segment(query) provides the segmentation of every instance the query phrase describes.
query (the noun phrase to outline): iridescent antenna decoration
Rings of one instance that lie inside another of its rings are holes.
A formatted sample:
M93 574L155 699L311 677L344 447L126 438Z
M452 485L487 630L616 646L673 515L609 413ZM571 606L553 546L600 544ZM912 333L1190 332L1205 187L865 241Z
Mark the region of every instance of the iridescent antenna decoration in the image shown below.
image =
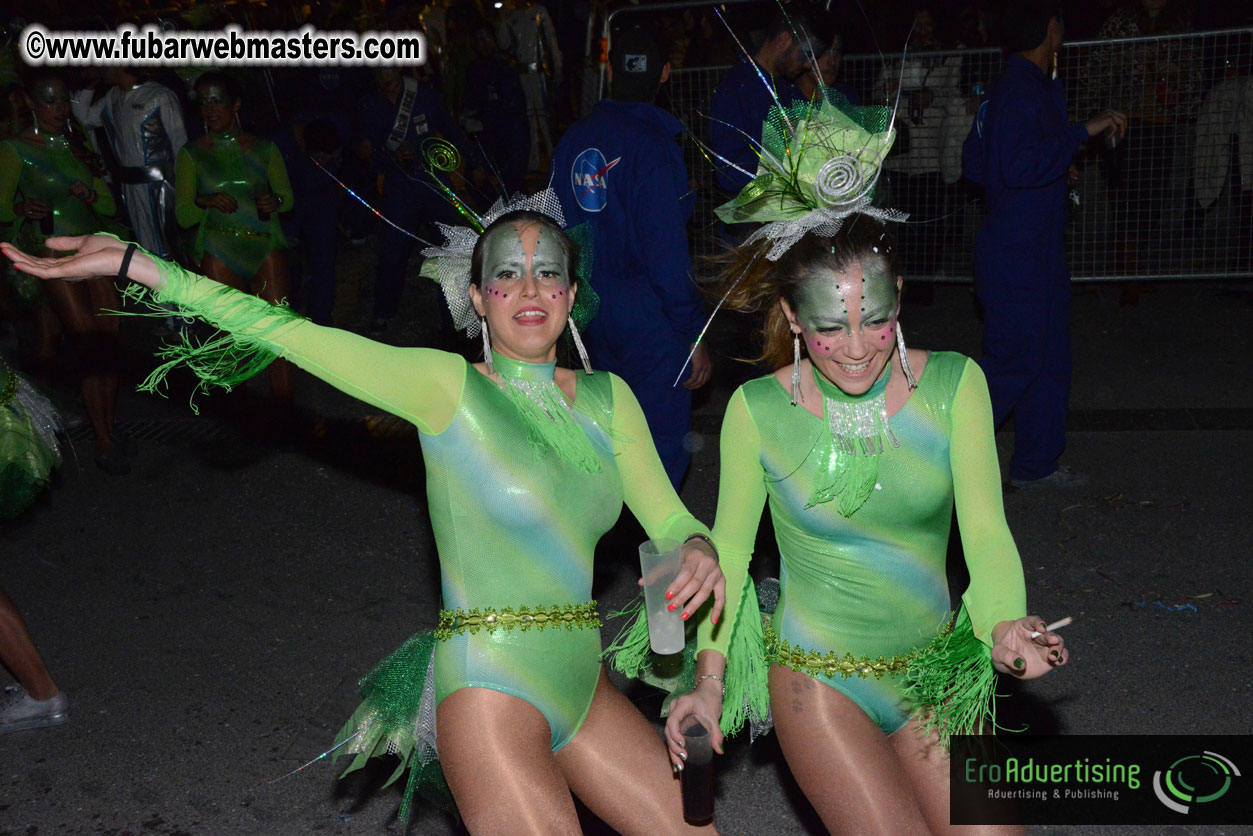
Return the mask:
M330 756L340 749L358 738L367 731L379 720L377 714L369 723L365 724L353 734L304 764L279 777L267 781L267 785L272 785L289 777Z
M697 349L703 342L705 336L714 319L724 304L726 300L738 285L751 267L766 248L759 245L754 251L752 256L738 275L730 284L712 311L693 344L691 349L672 386L677 386L688 368Z
M406 236L427 246L432 246L431 243L398 225L385 216L362 197L333 174L329 169L316 159L310 157L311 161L345 191L364 206L378 218Z

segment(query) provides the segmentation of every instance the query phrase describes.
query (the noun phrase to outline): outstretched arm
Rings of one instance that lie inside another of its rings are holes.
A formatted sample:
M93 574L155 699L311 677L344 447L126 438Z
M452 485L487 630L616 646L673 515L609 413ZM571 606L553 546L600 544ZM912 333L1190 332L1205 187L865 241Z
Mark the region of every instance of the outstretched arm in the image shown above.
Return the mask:
M127 270L127 277L153 291L158 300L172 302L230 332L244 348L264 348L292 362L344 392L414 423L422 432L437 433L447 428L455 414L468 366L459 356L429 349L392 347L347 332L315 325L286 309L204 278L136 249ZM7 244L0 246L18 270L43 278L75 280L119 274L128 244L108 235L50 238L46 245L57 250L76 251L74 255L57 258L37 258Z

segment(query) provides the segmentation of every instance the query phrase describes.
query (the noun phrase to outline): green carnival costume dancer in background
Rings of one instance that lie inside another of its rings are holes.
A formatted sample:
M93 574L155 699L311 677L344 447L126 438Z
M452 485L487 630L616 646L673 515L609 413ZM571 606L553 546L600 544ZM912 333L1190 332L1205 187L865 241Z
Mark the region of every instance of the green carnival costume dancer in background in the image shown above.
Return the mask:
M674 757L682 752L681 728L693 715L716 732L765 722L760 695L768 673L770 708L783 752L802 789L832 832L900 834L944 831L949 823L947 735L979 732L990 719L996 669L1029 679L1067 661L1061 640L1039 618L1027 618L1021 562L1005 521L987 386L978 365L960 354L906 349L897 321L901 284L886 221L904 217L870 204L878 169L894 138L886 108L839 108L825 101L779 111L764 133L758 177L719 212L725 221L765 223L743 244L727 274L729 308L766 311L764 359L778 371L743 385L729 402L722 429L720 489L715 530L727 578L729 618L717 626L700 624L695 690L675 701L666 730ZM782 565L780 601L764 631L748 569L763 505L768 499ZM944 560L955 506L971 580L955 623L951 612Z
M197 228L193 252L200 273L223 284L253 293L274 304L286 301L292 293L286 251L287 245L277 213L291 211L294 204L292 188L280 151L274 143L242 130L238 115L243 97L237 83L225 74L210 72L198 78L195 88L207 134L183 146L177 156L175 176L175 213L180 226ZM279 360L270 366L270 383L275 396L287 405L292 398L292 374L289 364Z
M50 254L44 243L49 235L83 235L103 228L101 217L113 216L117 209L111 192L102 179L104 168L84 137L70 131L70 94L59 75L44 71L31 73L25 81L25 102L32 114L32 124L17 137L0 143L0 223L13 222L12 240L25 250L42 255ZM97 278L81 283L58 281L43 283L42 290L65 332L71 353L69 362L78 376L84 406L93 431L99 467L116 476L130 471L125 450L130 440L115 438L113 431L118 382L118 322L115 317L99 315L102 309L115 309L120 303L110 278ZM52 345L36 347L40 362L51 363Z
M281 356L348 393L410 421L418 428L427 468L427 495L441 564L443 605L436 631L413 638L364 680L366 701L341 736L343 747L361 757L398 751L415 775L427 775L433 747L460 812L472 833L576 834L580 831L571 792L620 833L647 835L714 831L683 822L679 789L655 730L609 681L600 662L599 619L590 597L593 551L600 536L616 521L624 500L650 536L684 540L684 570L670 588L675 606L690 614L713 594L712 619L720 614L724 585L704 527L684 509L663 470L637 401L615 375L556 369L554 352L577 294L572 247L560 229L560 204L550 190L508 213L500 203L482 221L483 233L445 227L451 241L435 255L456 323L492 337L485 362L471 365L457 355L421 348L396 348L314 323L138 252L130 262L126 245L104 235L73 242L80 255L60 260L32 258L6 247L18 267L41 277L127 272L159 298L209 319L241 346ZM220 368L209 349L192 350L190 363Z

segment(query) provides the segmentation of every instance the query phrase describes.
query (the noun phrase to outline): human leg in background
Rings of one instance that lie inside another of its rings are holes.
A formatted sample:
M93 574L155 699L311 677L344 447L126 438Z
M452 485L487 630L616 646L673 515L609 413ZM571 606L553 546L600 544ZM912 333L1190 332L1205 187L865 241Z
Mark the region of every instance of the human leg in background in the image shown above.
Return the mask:
M69 718L66 712L67 700L50 675L37 649L31 640L21 615L5 592L0 588L0 660L19 684L0 705L0 733L36 728L65 722Z

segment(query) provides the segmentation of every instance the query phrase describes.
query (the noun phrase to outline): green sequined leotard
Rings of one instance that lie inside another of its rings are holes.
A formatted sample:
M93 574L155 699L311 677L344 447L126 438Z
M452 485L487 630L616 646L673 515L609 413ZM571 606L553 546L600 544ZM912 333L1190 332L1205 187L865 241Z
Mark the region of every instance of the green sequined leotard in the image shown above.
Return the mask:
M664 473L636 399L620 379L608 373L578 374L573 414L592 442L600 462L599 472L589 473L554 455L535 456L518 409L496 384L456 355L429 349L393 347L280 314L267 303L158 261L168 281L159 296L210 320L220 328L263 345L343 391L411 422L418 428L426 465L428 502L441 565L443 606L461 610L564 606L587 602L591 593L593 551L598 540L617 520L624 500L650 537L684 538L707 530L685 510ZM459 632L435 645L435 686L438 700L465 686L485 687L517 696L537 707L549 721L553 749L560 748L576 734L594 694L600 667L598 630L559 627Z
M179 151L176 167L176 217L183 228L199 225L193 254L198 262L206 252L218 258L240 277L246 279L254 275L270 252L288 247L275 212L265 221L257 217L256 196L270 191L281 199L280 212L290 211L293 205L293 193L281 154L272 142L257 136L245 151L234 134L210 134L201 140L187 144ZM236 199L237 209L229 214L196 206L197 196L224 193Z
M116 210L114 198L104 182L94 176L86 164L76 157L64 136L48 135L41 145L18 138L0 142L0 223L15 221L11 236L15 243L31 252L41 252L45 237L40 230L41 222L15 216L13 204L17 200L37 200L50 205L53 211L53 235L79 235L99 231L102 226L99 216L112 216ZM89 204L71 194L69 188L76 180L96 192L95 202Z
M928 644L942 629L951 610L944 561L955 504L971 581L962 598L976 635L987 644L994 624L1025 615L1025 590L1019 557L1005 520L987 387L979 366L959 353L931 353L915 391L888 423L901 446L888 445L879 458L877 484L864 505L845 518L832 500L807 508L818 465L814 453L821 435L829 431L825 420L790 402L790 394L772 374L746 383L731 398L722 429L720 493L714 533L727 583L727 613L738 613L762 507L768 498L781 560L781 596L771 624L777 643L821 657L897 657ZM852 698L888 735L905 725L913 708L901 697L901 676L819 675L815 677ZM726 653L736 626L732 617L717 627L699 625L699 648Z

